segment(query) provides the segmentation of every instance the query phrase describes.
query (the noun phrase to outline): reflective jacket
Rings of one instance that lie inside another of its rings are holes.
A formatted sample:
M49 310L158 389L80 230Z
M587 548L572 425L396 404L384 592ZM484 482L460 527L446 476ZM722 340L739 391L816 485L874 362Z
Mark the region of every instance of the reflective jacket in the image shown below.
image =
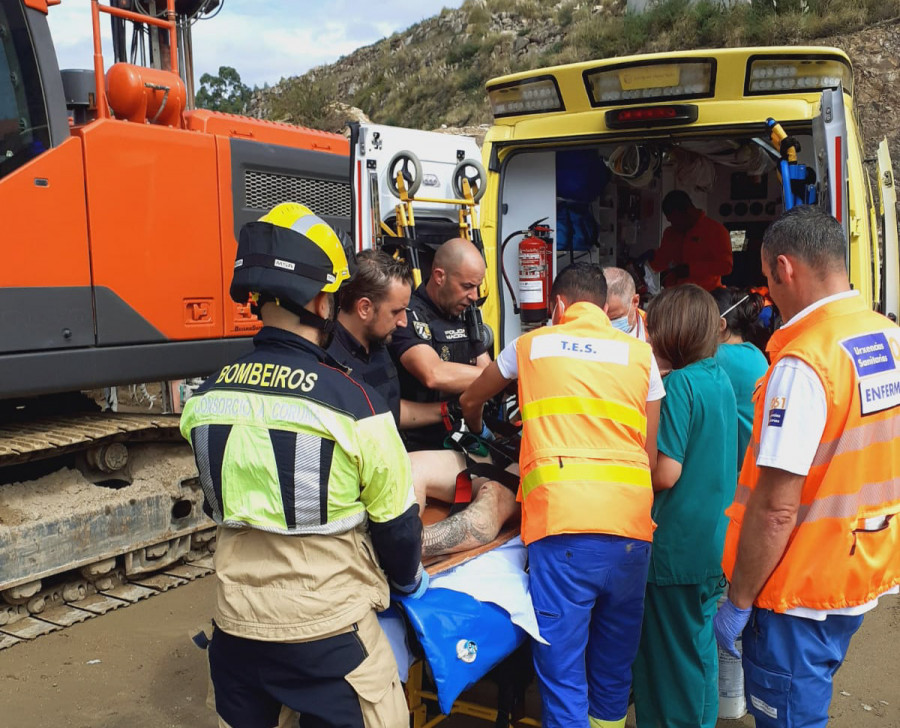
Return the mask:
M185 406L180 429L193 446L208 512L217 524L237 529L250 529L286 539L272 553L282 548L295 553L315 553L312 540L304 544L302 538L338 536L366 528L385 572L396 588L404 592L414 587L420 573L421 525L412 487L410 464L391 415L379 397L370 399L368 389L351 379L321 348L285 330L265 327L254 337L255 351L211 376ZM357 548L339 549L335 540L335 553L343 553L360 563L330 566L334 578L323 586L345 597L347 573L372 569L374 561ZM291 570L281 571L281 590L307 591L319 564L309 564L307 576L294 563L294 577L285 577ZM266 585L252 579L241 586L249 594ZM265 598L261 595L247 610L248 614L258 613ZM298 615L285 614L285 620L296 623ZM361 593L358 598L372 607L370 600ZM295 603L303 614L304 605L301 599Z
M900 582L900 330L886 318L867 309L860 296L829 302L772 336L768 348L772 365L756 390L753 431L733 504L726 512L730 519L723 560L726 576L732 576L745 509L760 474L756 463L763 417L776 418L783 415L784 403L765 403L766 386L777 361L790 355L803 361L817 373L827 397L827 424L803 487L797 522L783 557L756 599L755 605L781 613L799 606L819 610L838 609L865 604Z
M519 376L518 383L523 432L520 458L523 541L527 544L549 535L565 533L603 533L650 541L654 527L650 515L653 497L646 443L646 403L650 383L651 346L612 327L606 314L594 304L579 302L569 307L558 325L537 329L520 337L516 346Z

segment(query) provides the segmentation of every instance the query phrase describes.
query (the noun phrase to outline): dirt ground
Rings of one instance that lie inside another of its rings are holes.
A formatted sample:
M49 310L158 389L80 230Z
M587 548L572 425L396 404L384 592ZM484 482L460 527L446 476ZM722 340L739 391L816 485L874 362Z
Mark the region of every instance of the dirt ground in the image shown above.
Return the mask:
M137 604L0 652L0 726L78 728L214 728L217 722L205 706L206 687L205 654L189 641L189 635L207 625L214 580L208 577ZM869 614L853 642L846 663L837 675L830 728L900 728L900 651L897 637L900 632L900 597L886 597L875 611ZM488 726L485 722L454 716L443 724L450 728ZM746 728L754 723L747 717L740 721L719 721L720 728Z

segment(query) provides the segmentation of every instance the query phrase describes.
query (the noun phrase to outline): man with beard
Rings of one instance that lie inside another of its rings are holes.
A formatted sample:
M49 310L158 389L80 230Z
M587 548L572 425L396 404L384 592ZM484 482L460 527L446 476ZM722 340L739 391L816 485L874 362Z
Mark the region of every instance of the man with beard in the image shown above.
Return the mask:
M397 371L386 349L395 330L407 325L407 307L410 301L412 276L407 263L390 257L384 251L368 250L357 255L357 270L353 280L342 289L334 339L327 352L349 369L351 377L369 386L386 401L401 430L429 425L445 429L442 422L447 415L446 402L418 402L402 399ZM496 481L475 478L471 488L475 498L469 507L425 529L423 554L429 556L469 549L492 541L506 521L519 511L513 492ZM466 469L466 460L462 453L447 448L410 452L415 493L422 512L428 497L448 503L455 502L458 473Z

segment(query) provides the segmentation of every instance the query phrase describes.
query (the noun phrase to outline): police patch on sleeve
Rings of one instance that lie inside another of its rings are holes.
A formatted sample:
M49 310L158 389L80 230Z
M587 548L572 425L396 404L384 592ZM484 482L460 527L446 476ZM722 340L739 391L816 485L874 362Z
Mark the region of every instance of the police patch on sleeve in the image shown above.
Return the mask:
M841 345L850 357L859 379L859 386L861 414L865 415L885 410L900 405L900 368L897 363L900 359L900 334L895 330L887 330L854 337L842 341Z
M432 340L432 335L430 327L426 322L418 321L413 321L413 327L416 334L419 338L428 341Z

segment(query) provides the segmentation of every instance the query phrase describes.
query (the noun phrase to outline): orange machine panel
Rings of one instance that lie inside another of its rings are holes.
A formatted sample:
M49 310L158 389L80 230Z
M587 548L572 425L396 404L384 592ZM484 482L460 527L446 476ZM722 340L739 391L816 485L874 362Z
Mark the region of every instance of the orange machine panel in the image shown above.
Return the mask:
M349 141L342 135L305 128L283 123L266 121L206 110L196 110L185 113L187 128L208 133L297 148L301 148L349 156Z
M0 180L0 209L8 211L15 210L16 214L3 216L4 263L0 268L0 287L73 287L90 286L91 279L85 207L84 178L81 141L71 137L57 147L47 151Z
M114 295L102 299L115 301L108 314L101 310L99 292L97 322L99 345L152 340L152 334L175 340L201 339L222 336L222 282L215 138L189 131L109 119L98 121L78 130L84 141L88 211L91 231L91 251L95 287L110 289ZM135 322L146 332L132 337L121 329L124 319L136 315Z
M236 258L237 242L233 233L234 221L234 204L230 174L232 166L230 148L227 141L217 137L217 151L218 165L222 179L219 185L219 198L221 241L223 301L221 315L223 316L225 337L254 335L262 326L261 320L250 313L250 306L246 304L238 304L231 300L230 287L233 276L233 262Z

